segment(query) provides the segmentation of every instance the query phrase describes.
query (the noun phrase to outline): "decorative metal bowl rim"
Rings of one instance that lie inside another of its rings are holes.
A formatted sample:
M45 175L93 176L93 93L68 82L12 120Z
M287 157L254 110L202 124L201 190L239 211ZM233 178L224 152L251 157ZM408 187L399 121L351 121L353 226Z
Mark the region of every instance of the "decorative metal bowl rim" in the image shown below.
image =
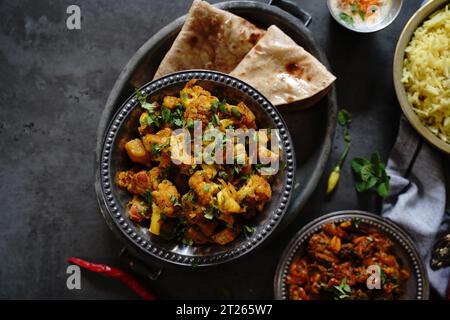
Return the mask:
M407 254L411 263L410 267L412 268L417 279L417 290L416 299L421 300L426 300L429 296L429 285L427 273L423 263L410 236L393 222L378 215L364 211L354 210L347 210L329 213L314 220L302 227L289 243L281 256L281 258L276 270L274 281L274 287L275 299L280 300L284 300L288 299L286 282L286 278L289 272L289 267L299 251L306 241L315 233L322 229L324 224L332 221L342 222L352 218L360 218L362 223L373 227L387 234L390 238L395 240Z
M117 227L131 242L141 250L158 259L178 265L195 266L205 266L218 264L233 260L251 251L264 241L279 224L287 209L294 183L295 163L295 155L292 140L286 125L278 110L256 89L242 81L229 75L215 71L193 69L170 74L150 82L140 88L141 93L151 95L169 85L181 83L194 79L209 81L235 88L255 101L266 113L272 120L279 131L281 144L286 160L284 171L284 183L277 209L272 213L269 221L262 225L263 227L249 237L238 247L223 253L194 257L169 251L154 244L138 235L130 224L123 217L117 205L111 186L115 182L115 178L111 176L111 159L112 149L119 129L125 119L138 104L135 94L128 98L118 110L110 122L104 138L99 167L102 196L106 209Z

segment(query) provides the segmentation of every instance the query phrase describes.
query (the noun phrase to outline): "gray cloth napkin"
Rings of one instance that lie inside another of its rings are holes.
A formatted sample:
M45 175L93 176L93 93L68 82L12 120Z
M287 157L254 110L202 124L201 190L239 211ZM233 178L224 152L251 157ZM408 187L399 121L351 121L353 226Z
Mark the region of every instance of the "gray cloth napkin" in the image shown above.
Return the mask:
M404 117L402 117L396 142L391 152L387 167L387 172L390 177L391 189L383 204L382 215L398 224L406 230L413 239L420 254L424 260L428 273L431 285L441 296L445 295L450 274L450 267L436 271L430 269L430 259L432 248L435 242L442 233L448 230L449 217L446 213L446 192L450 192L450 176L446 176L450 163L444 155L429 145L417 134Z

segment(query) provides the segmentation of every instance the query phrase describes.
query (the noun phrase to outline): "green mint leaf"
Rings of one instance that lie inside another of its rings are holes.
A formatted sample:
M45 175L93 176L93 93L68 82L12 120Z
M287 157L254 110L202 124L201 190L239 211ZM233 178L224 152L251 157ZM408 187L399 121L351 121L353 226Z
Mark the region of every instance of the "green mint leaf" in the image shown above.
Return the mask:
M368 180L374 176L373 173L372 168L373 170L373 165L371 164L366 164L361 167L360 173L361 179L365 182L370 181Z
M380 154L377 152L376 152L372 154L371 159L372 165L373 163L376 167L377 166L381 164L382 166L383 164L381 160Z
M355 173L360 174L362 167L371 163L366 159L362 158L353 158L351 162L351 166Z
M378 194L383 198L384 198L389 194L390 188L389 181L386 181L377 186L377 190Z
M348 110L344 109L341 109L338 113L337 118L339 125L344 127L351 123L352 119L351 115Z
M358 182L355 186L356 190L359 192L363 192L368 190L369 188L368 189L368 184L366 182L362 181L363 182Z
M377 185L378 181L379 180L375 177L374 176L370 177L367 181L365 181L367 189L370 189Z

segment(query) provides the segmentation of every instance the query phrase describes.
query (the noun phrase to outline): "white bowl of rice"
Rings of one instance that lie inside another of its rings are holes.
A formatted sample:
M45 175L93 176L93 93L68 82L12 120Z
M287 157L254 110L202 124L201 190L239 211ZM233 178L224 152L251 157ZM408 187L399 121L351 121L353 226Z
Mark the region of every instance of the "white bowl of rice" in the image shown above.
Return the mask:
M416 12L406 25L399 39L395 52L393 74L396 93L404 114L412 125L426 140L439 149L450 154L450 4L450 0L432 0Z

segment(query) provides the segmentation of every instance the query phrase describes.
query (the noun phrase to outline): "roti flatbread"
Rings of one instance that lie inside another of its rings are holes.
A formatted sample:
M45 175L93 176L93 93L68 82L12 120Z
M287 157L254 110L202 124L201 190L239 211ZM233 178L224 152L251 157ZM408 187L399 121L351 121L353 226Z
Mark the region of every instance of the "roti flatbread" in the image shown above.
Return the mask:
M177 71L189 69L203 69L214 70L228 73L235 68L238 64L257 42L264 33L264 30L258 28L246 20L226 11L218 9L204 1L198 0L194 0L185 22L179 34L175 40L171 48L163 59L154 77L156 79L164 75Z
M337 79L318 60L296 43L276 26L272 25L254 47L235 68L230 74L252 85L263 94L275 105L281 105L307 99L325 91Z

